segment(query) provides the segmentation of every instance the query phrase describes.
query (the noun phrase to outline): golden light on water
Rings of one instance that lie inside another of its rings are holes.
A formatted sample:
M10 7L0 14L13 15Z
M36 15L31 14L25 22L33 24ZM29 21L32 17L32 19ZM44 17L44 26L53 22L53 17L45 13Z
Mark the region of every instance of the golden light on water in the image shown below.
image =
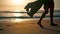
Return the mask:
M20 13L15 13L13 14L15 17L19 17L23 15ZM12 21L14 22L22 22L24 20L20 19L17 19L17 18ZM14 10L14 12L20 12L20 10Z
M22 16L22 14L18 13L14 13L14 16L17 17Z
M22 14L20 13L14 13L13 15L16 17L22 16ZM14 10L14 12L20 12L20 10Z
M11 20L15 23L21 23L25 21L28 21L29 19L21 19L18 18ZM31 20L32 19L30 19L30 20Z
M24 20L20 19L14 19L13 23L14 22L22 22Z

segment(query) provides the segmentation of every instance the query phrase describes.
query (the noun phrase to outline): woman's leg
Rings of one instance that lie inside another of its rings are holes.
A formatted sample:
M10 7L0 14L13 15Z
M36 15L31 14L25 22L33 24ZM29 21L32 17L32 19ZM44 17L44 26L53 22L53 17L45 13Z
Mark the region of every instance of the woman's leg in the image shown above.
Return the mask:
M57 24L53 23L53 19L54 7L54 3L52 3L50 7L50 18L51 26L57 26Z
M38 20L38 24L42 27L43 27L41 24L42 19L45 17L48 12L48 9L45 9L45 11L42 15L39 21Z

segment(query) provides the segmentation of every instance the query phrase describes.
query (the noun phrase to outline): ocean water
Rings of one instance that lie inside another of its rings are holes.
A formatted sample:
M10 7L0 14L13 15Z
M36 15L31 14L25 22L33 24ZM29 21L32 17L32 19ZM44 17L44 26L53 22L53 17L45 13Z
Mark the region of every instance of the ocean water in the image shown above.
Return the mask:
M30 17L27 13L26 11L21 11L19 12L15 11L17 12L11 11L0 11L0 17L18 17L29 18ZM34 13L33 19L35 17L40 18L40 17L43 13L45 11L41 10L39 11L35 14ZM54 13L54 18L57 17L57 18L60 17L60 10L55 10ZM50 16L50 10L47 15L44 17L49 18Z
M30 18L30 17L27 13L26 11L19 11L21 12L13 11L0 11L0 21L6 21L4 20L9 21L18 20L16 21L21 20L19 21L25 20L23 21L30 19L30 20L33 19L39 19L43 13L45 11L41 10L39 11L35 14L34 14L33 18ZM54 13L54 19L60 19L60 10L55 10ZM47 19L51 18L50 17L50 10L47 15L44 17Z

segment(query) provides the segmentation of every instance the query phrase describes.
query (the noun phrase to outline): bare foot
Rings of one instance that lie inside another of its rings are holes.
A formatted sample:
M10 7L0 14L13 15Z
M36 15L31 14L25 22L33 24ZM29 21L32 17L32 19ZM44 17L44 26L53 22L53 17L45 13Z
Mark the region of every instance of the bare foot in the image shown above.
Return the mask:
M39 23L37 23L39 26L43 28L43 27L44 26Z
M53 23L53 24L50 25L52 26L58 26L58 25Z

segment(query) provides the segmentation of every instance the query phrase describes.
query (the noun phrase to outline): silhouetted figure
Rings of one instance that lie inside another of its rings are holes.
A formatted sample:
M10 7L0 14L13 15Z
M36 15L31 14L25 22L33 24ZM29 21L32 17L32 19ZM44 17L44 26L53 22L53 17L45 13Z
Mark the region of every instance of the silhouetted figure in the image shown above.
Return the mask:
M38 23L42 28L43 26L41 24L42 19L45 17L48 12L48 9L50 9L50 18L51 24L49 25L53 26L57 26L57 24L53 23L53 18L54 6L54 0L45 0L44 3L44 9L45 11L42 15Z
M28 3L25 7L26 10L28 15L31 17L33 17L34 14L40 9L43 4L44 3L40 1L36 1L34 2ZM29 11L29 9L30 9L30 10Z
M38 23L39 26L43 27L41 24L42 19L45 17L48 12L48 9L50 9L50 18L51 24L49 25L53 26L57 26L57 24L53 23L53 18L54 6L54 1L52 0L37 0L37 1L29 3L25 6L25 8L27 12L27 13L30 17L34 17L33 16L42 6L44 3L44 9L45 11L42 15ZM29 10L30 9L32 10Z

